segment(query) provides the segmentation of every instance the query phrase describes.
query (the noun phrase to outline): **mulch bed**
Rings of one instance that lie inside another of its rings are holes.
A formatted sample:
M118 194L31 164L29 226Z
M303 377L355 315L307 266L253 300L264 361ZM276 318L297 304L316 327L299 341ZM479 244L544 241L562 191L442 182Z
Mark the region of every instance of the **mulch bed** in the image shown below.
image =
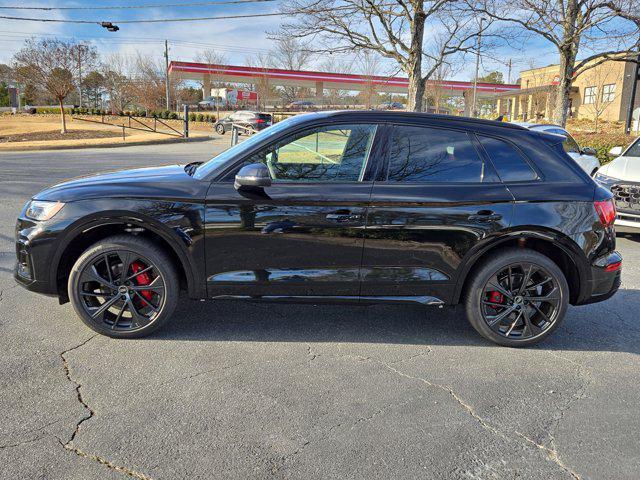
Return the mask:
M110 138L122 138L122 133L115 131L83 130L69 130L65 135L57 131L31 132L22 134L8 135L0 135L0 143L41 141L62 140L85 139Z

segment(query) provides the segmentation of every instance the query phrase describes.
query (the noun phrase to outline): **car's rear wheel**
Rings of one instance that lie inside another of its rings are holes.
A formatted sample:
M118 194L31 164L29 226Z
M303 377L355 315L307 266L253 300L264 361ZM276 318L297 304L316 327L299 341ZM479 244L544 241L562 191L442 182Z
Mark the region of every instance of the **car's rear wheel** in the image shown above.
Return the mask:
M218 134L223 135L225 134L225 129L223 125L221 124L217 124L219 125L216 125L215 129Z
M536 344L552 333L559 325L565 316L568 304L569 290L565 276L558 266L549 258L535 251L526 249L508 249L485 260L474 273L465 296L465 309L469 322L484 337L496 343L507 346L526 346Z
M107 238L97 243L84 252L73 266L68 282L69 297L76 312L85 324L97 332L111 337L122 338L133 338L145 336L156 330L168 320L176 307L179 291L179 282L174 266L165 252L148 240L128 235L120 235Z

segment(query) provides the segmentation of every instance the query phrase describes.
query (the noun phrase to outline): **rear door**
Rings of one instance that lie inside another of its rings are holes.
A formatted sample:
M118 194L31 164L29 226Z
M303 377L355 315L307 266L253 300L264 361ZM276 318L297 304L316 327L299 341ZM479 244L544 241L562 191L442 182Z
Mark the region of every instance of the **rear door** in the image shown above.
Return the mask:
M291 297L296 296L344 296L357 298L364 237L365 218L373 181L370 172L377 159L377 126L373 124L333 124L307 128L264 148L235 165L220 181L213 182L207 195L206 218L207 285L210 296L238 295ZM265 162L271 174L273 184L263 189L243 191L234 189L233 180L237 171L244 165Z
M387 158L374 183L367 221L362 270L361 296L386 296L411 297L419 301L450 300L454 289L456 274L466 253L480 241L509 226L512 216L513 198L500 181L491 163L486 157L474 135L465 131L412 125L395 125L390 133Z

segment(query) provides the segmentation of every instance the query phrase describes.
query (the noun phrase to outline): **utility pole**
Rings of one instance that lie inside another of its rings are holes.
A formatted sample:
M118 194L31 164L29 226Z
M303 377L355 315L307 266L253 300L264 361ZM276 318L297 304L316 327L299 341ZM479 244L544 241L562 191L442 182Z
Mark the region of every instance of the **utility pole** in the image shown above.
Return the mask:
M512 63L512 59L510 58L508 62L508 79L507 83L510 84L511 84L511 79Z
M166 105L166 109L170 111L170 104L169 81L169 57L168 40L165 40L165 54L164 52L165 60L165 83Z
M81 109L83 105L82 102L82 59L83 49L85 48L84 45L80 44L77 48L78 58L78 69L79 77L78 82L79 102L79 106Z
M480 59L481 39L482 27L484 19L485 18L481 17L479 23L479 27L477 47L476 58L475 73L473 87L473 92L471 114L472 117L476 117L477 87L479 71Z
M639 80L640 76L640 52L636 58L636 61L632 80L632 84L630 98L627 110L627 113L625 125L625 132L627 135L631 133L631 125L633 117L633 113L635 105L635 101L637 90L637 84ZM640 48L640 41L637 47ZM640 124L640 117L638 121Z

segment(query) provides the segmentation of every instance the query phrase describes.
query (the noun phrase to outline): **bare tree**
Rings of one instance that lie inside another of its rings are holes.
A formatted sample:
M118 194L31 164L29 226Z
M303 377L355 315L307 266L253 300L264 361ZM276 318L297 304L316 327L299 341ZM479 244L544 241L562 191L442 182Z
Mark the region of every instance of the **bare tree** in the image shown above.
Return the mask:
M75 81L77 69L75 50L79 44L74 42L68 42L57 39L45 39L37 40L33 38L27 40L23 48L14 55L14 69L18 77L22 82L31 84L38 88L46 91L56 99L60 107L61 123L61 133L67 133L64 105L65 98L74 90L76 85Z
M484 39L491 22L485 22L482 27L473 14L457 0L291 0L283 11L303 13L296 16L298 20L284 25L280 37L305 38L314 42L316 52L351 52L355 49L372 51L395 62L409 78L408 109L422 111L425 84L439 67L451 57L475 49L476 37L482 28Z
M138 52L131 66L133 79L131 86L132 92L137 103L148 111L152 111L161 109L166 106L166 85L165 66L163 62L160 58L155 59ZM170 85L170 98L176 98L176 91L177 87L180 83L181 79L173 75L169 77Z
M638 31L637 27L630 29L630 23L613 21L620 13L613 7L638 0L613 0L607 3L602 0L513 0L506 2L499 0L468 0L473 10L492 19L506 21L525 31L541 37L555 46L559 56L559 73L557 99L553 116L556 123L565 126L567 118L572 84L576 77L585 71L610 58L619 58L620 54L630 54ZM586 44L589 52L577 61L581 46Z
M102 73L105 80L105 89L108 95L110 108L112 113L117 113L126 109L134 99L131 80L128 75L130 70L129 62L128 58L120 54L111 54L107 59L102 68Z
M193 59L197 62L204 63L208 65L224 65L228 64L228 59L224 54L212 49L208 49L197 54ZM205 98L211 95L210 88L222 88L225 86L224 77L221 73L210 72L205 74L203 81L201 83L203 90L203 97Z
M380 74L380 57L370 50L363 50L357 55L356 67L361 74L365 77L366 81L364 88L361 94L366 108L368 109L372 108L373 104L377 102L377 86L374 80L375 76Z
M257 54L246 57L245 64L248 66L260 69L264 71L250 86L256 91L258 98L258 107L264 109L266 106L266 102L271 98L275 97L276 93L274 89L270 84L267 72L271 65L271 57L267 54Z
M322 71L332 73L341 73L345 74L353 71L354 61L350 62L343 58L332 55L326 58L319 66ZM344 102L348 95L348 90L338 89L333 88L331 89L327 89L328 95L328 103L331 105L342 105Z
M312 52L304 47L298 40L292 37L279 37L276 42L276 46L274 50L271 54L272 62L276 67L291 70L303 70L309 66L312 56ZM300 87L290 86L284 86L282 89L283 100L288 103L298 98L300 94L304 89Z

